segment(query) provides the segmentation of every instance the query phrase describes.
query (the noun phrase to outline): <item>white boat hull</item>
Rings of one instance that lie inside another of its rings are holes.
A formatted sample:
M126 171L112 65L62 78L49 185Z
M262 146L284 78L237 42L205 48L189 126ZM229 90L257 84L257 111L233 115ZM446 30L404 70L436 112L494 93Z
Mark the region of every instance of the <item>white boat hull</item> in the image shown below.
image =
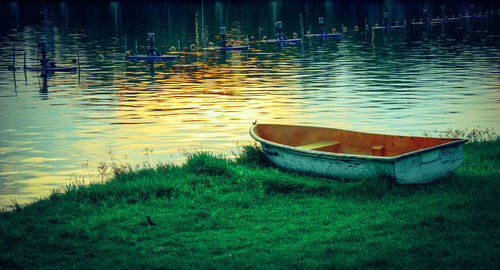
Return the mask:
M461 166L464 154L464 144L466 140L457 140L395 156L378 156L338 153L312 150L281 144L264 139L255 133L252 126L250 133L253 138L260 142L264 153L272 163L286 169L315 174L334 178L355 179L361 179L385 175L401 184L410 184L429 183L441 178Z
M401 184L408 184L429 183L441 178L461 165L463 158L463 144L452 146L448 148L438 149L397 159L391 158L384 160L380 158L360 157L352 155L326 155L319 153L308 153L300 152L273 146L265 143L261 143L264 153L268 158L272 162L279 167L292 170L336 178L353 179L357 180L371 177L375 177L383 175L387 176Z

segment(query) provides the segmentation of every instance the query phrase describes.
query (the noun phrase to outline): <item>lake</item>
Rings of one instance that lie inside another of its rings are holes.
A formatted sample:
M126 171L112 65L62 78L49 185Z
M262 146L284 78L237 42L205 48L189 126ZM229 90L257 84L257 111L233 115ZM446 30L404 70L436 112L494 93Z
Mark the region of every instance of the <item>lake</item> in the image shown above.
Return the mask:
M15 202L22 204L50 194L51 190L76 182L98 181L108 173L110 165L151 166L158 163L181 162L186 152L202 149L231 156L237 151L237 144L252 142L247 132L252 122L318 125L359 131L406 135L416 135L449 129L474 128L500 130L500 4L481 0L470 7L469 2L451 1L440 4L427 1L341 1L259 1L115 2L0 2L0 209ZM42 76L37 72L23 70L24 54L28 65L36 65L40 58L37 42L46 40L48 57L59 66L71 66L74 58L81 62L77 72L58 72ZM307 37L299 44L277 44L260 40L275 37L275 21L282 21L284 34L291 38L319 32L318 17L324 17L325 30L342 32L342 37L324 39ZM146 54L149 33L155 33L155 45L162 54L180 54L180 60L153 62L125 60L126 50L135 53ZM220 43L219 27L227 27L227 40L237 45L250 45L247 51L207 51L200 48ZM446 23L412 24L425 16L424 9L431 18L443 15L464 17ZM395 27L397 21L403 28L373 29L374 24L383 25L384 17ZM17 70L7 69L13 62Z

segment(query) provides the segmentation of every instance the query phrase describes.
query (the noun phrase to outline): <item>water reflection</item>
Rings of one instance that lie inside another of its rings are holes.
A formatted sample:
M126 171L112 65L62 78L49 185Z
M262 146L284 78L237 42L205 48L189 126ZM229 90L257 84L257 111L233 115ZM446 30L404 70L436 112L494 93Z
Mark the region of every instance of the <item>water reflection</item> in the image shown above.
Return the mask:
M247 131L253 121L319 125L365 131L409 135L437 129L483 126L500 130L499 108L500 62L497 4L476 5L475 9L484 13L487 8L491 16L436 25L416 25L397 30L365 28L363 24L382 24L386 7L390 22L418 19L426 7L433 18L441 15L440 5L431 3L387 1L382 4L370 2L232 2L218 1L206 3L202 14L201 3L138 3L118 2L83 4L72 2L42 3L1 3L0 65L7 66L12 60L12 44L16 44L17 58L27 51L29 64L37 61L36 43L41 37L48 41L49 54L58 63L68 63L79 53L82 68L79 73L56 73L41 77L31 72L0 70L0 206L6 207L14 197L21 203L48 194L52 188L65 185L73 179L95 176L98 163L112 158L107 154L111 148L115 160L137 164L145 160L143 149L152 147L154 160L175 161L182 159L182 149L201 147L231 155L237 141L250 141ZM156 44L163 53L181 47L181 58L175 61L147 62L125 60L124 35L128 37L130 45L137 38L140 52L145 50L145 38L148 32L156 32ZM316 30L319 15L325 18L326 30L348 28L341 38L329 39L305 38L301 44L260 43L264 36L274 37L274 21L283 20L283 31L288 35ZM227 26L229 38L241 43L249 36L250 50L229 52L203 51L196 48L219 40L218 34L221 26ZM445 3L447 13L470 12L462 2Z

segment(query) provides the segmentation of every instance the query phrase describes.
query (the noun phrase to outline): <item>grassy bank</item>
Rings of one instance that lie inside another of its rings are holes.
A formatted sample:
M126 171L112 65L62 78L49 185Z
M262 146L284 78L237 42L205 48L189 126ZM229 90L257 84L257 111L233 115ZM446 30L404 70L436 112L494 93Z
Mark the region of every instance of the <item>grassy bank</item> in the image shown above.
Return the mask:
M500 139L495 141L467 144L463 165L455 172L432 184L403 186L384 179L368 179L356 182L327 179L283 171L272 166L255 147L245 147L237 161L228 161L207 153L195 153L189 156L185 164L180 166L166 165L131 171L116 167L115 176L107 182L88 186L72 185L62 192L54 192L49 198L0 214L0 266L7 267L62 269L75 268L143 268L147 269L164 268L170 269L209 268L237 269L248 268L411 268L500 268Z

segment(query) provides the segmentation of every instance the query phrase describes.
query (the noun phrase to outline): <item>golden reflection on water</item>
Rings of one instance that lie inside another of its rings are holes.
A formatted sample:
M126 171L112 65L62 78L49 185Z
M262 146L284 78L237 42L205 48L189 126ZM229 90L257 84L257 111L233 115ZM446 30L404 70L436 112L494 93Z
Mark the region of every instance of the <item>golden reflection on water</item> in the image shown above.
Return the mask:
M24 149L31 151L30 157L10 155L8 165L3 166L3 173L6 181L18 182L15 188L15 197L18 202L25 202L38 197L49 195L51 189L67 185L71 181L99 179L99 175L95 170L101 162L117 161L124 163L139 164L144 161L144 148L153 147L153 157L156 161L167 162L177 162L183 159L182 152L203 148L231 155L238 142L249 142L247 131L253 121L269 122L278 119L302 122L308 121L305 116L296 113L293 107L300 89L295 82L286 76L294 75L288 64L279 62L275 65L282 71L275 73L279 76L272 80L261 77L248 76L247 70L257 69L257 58L249 58L247 63L243 55L231 55L230 64L222 65L209 65L201 61L192 63L168 74L157 73L153 78L148 78L148 71L143 72L144 78L136 74L114 81L115 99L111 102L116 109L104 116L100 113L87 115L86 123L79 127L68 127L75 136L88 139L71 141L67 149L61 151L51 143L43 144L41 155L37 155L34 148ZM109 98L105 96L93 96L82 99L82 103L86 106L96 105ZM263 95L254 93L263 89L285 91L278 97L271 95ZM11 203L12 196L1 196L0 204L5 206ZM92 124L92 122L106 117L111 128L107 125ZM91 88L100 87L100 83L88 82L80 86ZM13 181L21 175L29 181ZM6 153L20 148L1 148ZM144 67L142 63L137 63L137 68Z

